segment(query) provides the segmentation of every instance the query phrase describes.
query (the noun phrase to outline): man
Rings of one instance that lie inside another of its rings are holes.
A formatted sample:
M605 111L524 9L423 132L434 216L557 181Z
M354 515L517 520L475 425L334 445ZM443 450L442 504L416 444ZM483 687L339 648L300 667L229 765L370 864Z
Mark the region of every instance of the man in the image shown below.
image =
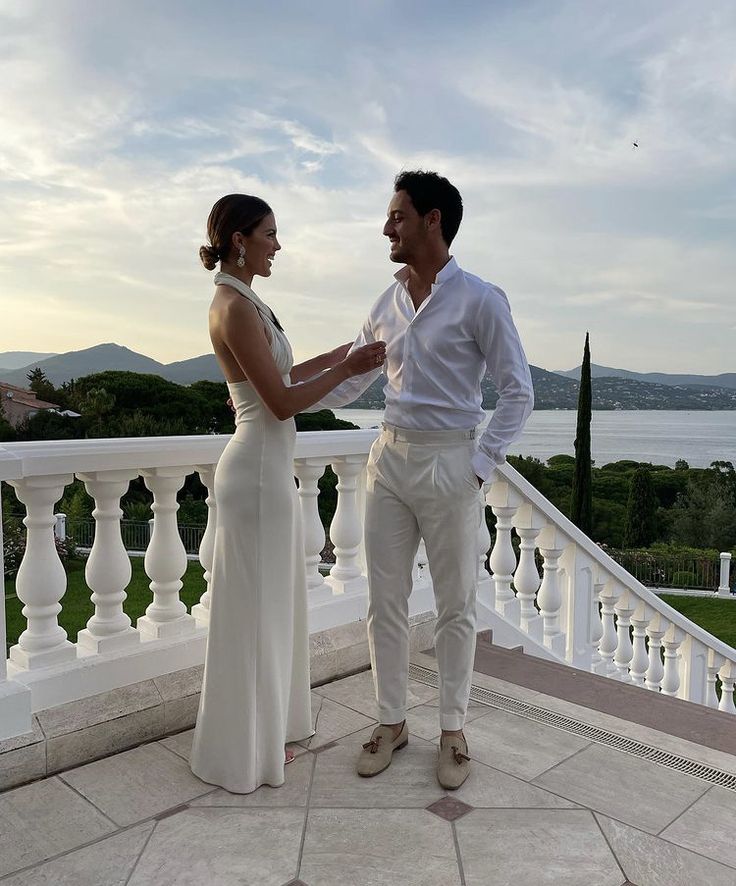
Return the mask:
M533 392L529 368L503 290L462 270L448 251L462 218L462 200L455 186L434 172L402 172L396 179L383 233L390 241L390 260L404 265L391 285L375 303L353 347L382 339L387 344L385 428L372 447L367 470L365 537L369 587L368 635L380 723L358 758L358 773L368 778L386 769L394 752L407 744L406 701L409 652L408 600L412 587L412 568L420 537L424 538L437 606L435 641L439 675L440 746L437 778L445 789L459 788L469 774L469 756L463 730L470 690L475 646L475 608L478 562L477 537L485 506L480 491L519 434L533 407ZM312 408L334 408L351 402L379 375L378 371L345 382ZM483 419L481 380L489 370L500 395L489 426L476 441L475 428Z

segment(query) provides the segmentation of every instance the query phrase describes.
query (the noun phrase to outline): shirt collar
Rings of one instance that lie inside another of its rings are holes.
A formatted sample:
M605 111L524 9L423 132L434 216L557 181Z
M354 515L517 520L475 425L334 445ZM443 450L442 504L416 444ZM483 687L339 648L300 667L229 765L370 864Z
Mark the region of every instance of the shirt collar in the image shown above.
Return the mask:
M459 269L459 265L454 257L450 257L448 261L438 273L431 288L432 293L438 287L449 280ZM408 266L403 266L394 276L397 281L405 285L408 281L410 272Z

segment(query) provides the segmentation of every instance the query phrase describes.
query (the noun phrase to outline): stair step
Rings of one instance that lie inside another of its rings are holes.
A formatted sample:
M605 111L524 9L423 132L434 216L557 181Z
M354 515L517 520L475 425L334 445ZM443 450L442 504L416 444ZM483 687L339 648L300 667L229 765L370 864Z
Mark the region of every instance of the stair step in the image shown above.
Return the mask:
M733 715L707 708L702 705L648 691L642 688L560 663L545 660L513 650L490 644L481 639L476 644L474 671L484 674L632 722L680 737L731 754L736 754L736 719Z

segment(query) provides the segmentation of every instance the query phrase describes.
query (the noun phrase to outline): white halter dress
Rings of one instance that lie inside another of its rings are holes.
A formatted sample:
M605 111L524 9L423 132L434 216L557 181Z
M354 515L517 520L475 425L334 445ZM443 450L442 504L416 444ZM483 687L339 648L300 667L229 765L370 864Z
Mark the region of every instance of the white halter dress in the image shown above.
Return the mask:
M293 418L282 422L273 416L248 381L227 384L236 410L236 429L217 465L214 484L217 518L210 586L211 594L209 629L201 697L190 760L191 770L201 779L236 793L250 793L262 785L280 786L284 780L284 743L313 735L310 705L309 655L305 560L301 522L293 473L293 456L296 433ZM288 385L293 359L291 348L269 308L241 280L220 272L213 279L235 289L255 305L271 333L271 348L277 367Z

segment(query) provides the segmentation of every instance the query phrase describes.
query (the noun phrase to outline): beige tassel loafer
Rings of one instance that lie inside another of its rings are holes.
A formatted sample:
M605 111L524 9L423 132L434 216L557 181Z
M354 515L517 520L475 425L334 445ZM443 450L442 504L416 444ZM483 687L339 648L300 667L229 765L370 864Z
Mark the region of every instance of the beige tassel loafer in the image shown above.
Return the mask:
M464 737L454 737L440 739L437 775L440 785L447 790L454 790L460 787L467 778L470 771L470 758L467 753L467 743Z
M402 725L402 729L397 737L393 739L393 731L390 726L380 725L375 728L369 741L363 744L357 763L357 772L362 777L372 777L383 771L390 765L392 757L394 751L404 748L408 743L408 727L405 719Z

